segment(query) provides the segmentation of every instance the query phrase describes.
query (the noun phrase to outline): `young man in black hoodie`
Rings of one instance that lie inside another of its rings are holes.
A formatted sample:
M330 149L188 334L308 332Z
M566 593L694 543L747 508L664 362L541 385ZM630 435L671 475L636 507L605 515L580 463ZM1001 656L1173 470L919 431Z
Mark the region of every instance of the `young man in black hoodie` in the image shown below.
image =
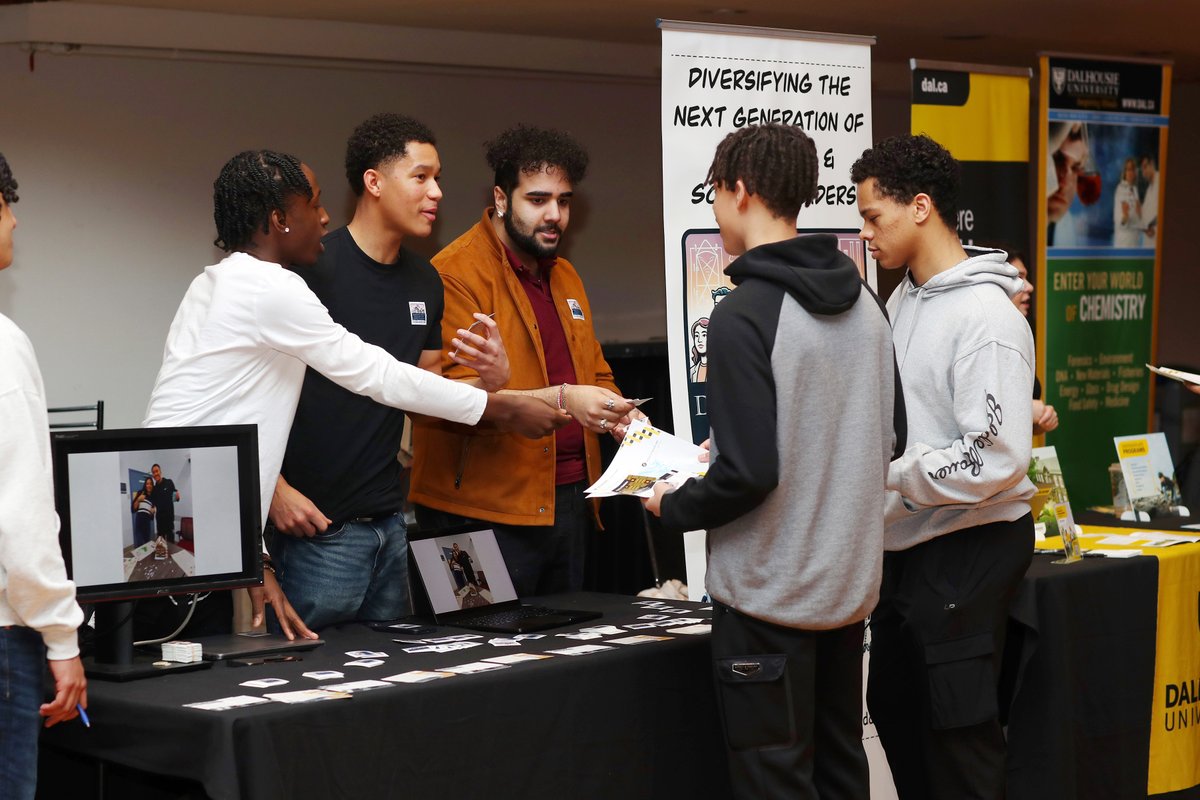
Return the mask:
M903 444L903 414L888 323L879 303L832 235L796 236L796 215L816 197L818 170L815 145L801 130L777 124L737 130L719 144L707 181L715 186L714 212L728 253L741 255L725 269L737 288L713 310L709 326L708 393L712 462L705 478L688 482L671 494L661 483L645 505L673 530L708 528L707 588L715 603L712 643L720 705L736 796L858 800L870 794L861 723L863 621L876 603L882 568L884 487L888 461Z

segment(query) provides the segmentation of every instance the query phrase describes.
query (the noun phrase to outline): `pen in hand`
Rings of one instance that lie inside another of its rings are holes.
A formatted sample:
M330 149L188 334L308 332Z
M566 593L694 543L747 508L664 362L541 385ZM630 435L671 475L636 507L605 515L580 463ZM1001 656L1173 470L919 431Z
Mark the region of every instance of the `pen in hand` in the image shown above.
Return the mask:
M81 704L77 704L76 708L81 720L86 727L90 728L90 720L84 708Z
M475 328L484 323L477 319L467 328L468 333L474 332ZM456 348L451 355L452 358L457 356L461 348ZM485 315L489 318L494 318L496 312L493 312Z

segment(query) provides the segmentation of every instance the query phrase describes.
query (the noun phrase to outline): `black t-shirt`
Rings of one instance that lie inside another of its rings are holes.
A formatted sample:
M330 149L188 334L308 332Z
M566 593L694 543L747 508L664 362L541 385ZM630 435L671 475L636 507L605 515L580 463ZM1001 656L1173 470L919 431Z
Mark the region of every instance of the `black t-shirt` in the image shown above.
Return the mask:
M156 508L156 517L159 521L160 527L163 521L174 522L174 503L176 487L172 480L168 478L163 478L155 485L151 492L150 497Z
M397 512L404 499L399 483L400 468L396 458L403 430L404 413L341 388L311 368L307 370L282 469L283 477L337 524L351 517ZM428 261L402 247L395 263L385 266L365 255L344 226L324 236L325 250L315 267L295 269L324 304L334 321L403 362L416 365L423 350L440 350L444 298L441 277Z

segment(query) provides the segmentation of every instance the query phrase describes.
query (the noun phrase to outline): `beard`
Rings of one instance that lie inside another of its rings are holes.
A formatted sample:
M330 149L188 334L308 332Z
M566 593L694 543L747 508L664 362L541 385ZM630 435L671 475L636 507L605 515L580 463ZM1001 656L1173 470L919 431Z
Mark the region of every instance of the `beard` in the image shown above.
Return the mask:
M545 225L535 229L531 229L523 225L519 226L511 211L503 216L503 224L506 232L513 243L521 250L537 259L548 259L556 257L558 245L561 240L561 228L553 224ZM558 240L551 244L544 244L535 237L538 232L558 232Z

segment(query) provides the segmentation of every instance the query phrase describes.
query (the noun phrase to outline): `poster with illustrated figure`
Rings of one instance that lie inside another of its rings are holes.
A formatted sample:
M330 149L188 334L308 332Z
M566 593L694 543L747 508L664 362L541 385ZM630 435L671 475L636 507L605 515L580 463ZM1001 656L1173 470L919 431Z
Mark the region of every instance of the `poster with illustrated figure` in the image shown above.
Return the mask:
M705 181L717 144L732 131L755 124L772 123L797 126L814 139L820 165L817 200L802 210L796 222L798 232L835 233L870 285L874 285L874 267L857 236L859 225L855 188L848 177L851 165L871 143L871 37L669 21L659 22L662 33L662 123L664 191L664 265L667 293L668 345L675 434L698 443L708 437L706 398L708 327L713 310L733 288L723 271L733 258L725 251L712 211L713 187Z

